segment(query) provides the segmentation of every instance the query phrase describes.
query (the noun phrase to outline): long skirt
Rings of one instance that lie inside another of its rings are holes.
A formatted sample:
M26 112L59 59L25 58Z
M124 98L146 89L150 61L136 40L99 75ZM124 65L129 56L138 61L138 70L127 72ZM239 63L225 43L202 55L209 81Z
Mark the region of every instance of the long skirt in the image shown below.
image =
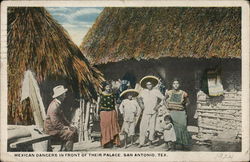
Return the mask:
M187 145L192 145L191 136L187 130L187 116L185 111L176 111L172 110L171 112L170 110L170 115L173 121L174 129L175 129L176 139L176 143L178 144Z
M108 143L111 142L117 146L120 146L120 142L119 135L120 129L118 123L117 113L114 109L113 111L101 111L100 114L100 119L101 137L101 146L103 146Z

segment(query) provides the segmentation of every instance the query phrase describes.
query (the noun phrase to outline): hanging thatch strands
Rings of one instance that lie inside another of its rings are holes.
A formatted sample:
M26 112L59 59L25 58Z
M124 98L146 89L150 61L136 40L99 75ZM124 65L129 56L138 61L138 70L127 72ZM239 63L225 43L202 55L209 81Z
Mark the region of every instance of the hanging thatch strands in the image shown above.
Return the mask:
M92 67L76 45L73 43L68 34L61 25L57 23L45 9L40 7L9 7L8 10L8 85L8 107L9 105L8 115L9 123L13 123L17 118L23 125L22 121L25 121L25 107L20 104L21 83L23 79L25 71L29 69L36 74L36 79L40 83L50 76L56 79L62 77L70 81L72 87L67 87L73 89L73 85L78 86L82 95L86 100L96 96L96 92L99 91L100 84L103 80L102 74L96 69Z
M157 59L163 57L175 57L210 58L214 57L223 58L241 58L241 11L240 7L153 7L148 7L136 8L126 7L122 8L116 7L104 9L97 19L95 23L84 38L80 48L83 51L93 64L104 64L110 62L116 62L129 59Z

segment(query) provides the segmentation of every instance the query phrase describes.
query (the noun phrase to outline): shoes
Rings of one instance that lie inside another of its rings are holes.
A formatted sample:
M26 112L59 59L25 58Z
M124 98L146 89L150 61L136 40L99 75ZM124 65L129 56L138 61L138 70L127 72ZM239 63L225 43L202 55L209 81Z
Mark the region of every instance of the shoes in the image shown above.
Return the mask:
M113 147L113 143L110 142L106 144L102 147L105 148L112 148Z
M169 143L165 143L166 152L167 151L171 150L170 149L169 145L167 144Z
M121 146L119 145L113 145L113 148L121 148Z
M139 145L138 148L144 147L143 146L143 145Z
M170 151L175 151L175 149L174 148L170 148L169 152Z
M149 143L149 148L154 148L154 146L151 140Z

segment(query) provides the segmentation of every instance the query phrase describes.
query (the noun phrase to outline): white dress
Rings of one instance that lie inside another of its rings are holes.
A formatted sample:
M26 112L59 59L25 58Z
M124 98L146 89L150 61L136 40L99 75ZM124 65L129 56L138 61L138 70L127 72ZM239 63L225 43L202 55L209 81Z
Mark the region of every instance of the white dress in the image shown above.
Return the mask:
M163 130L164 141L167 142L172 141L170 142L175 142L176 140L176 136L173 124L171 123L170 122L167 126L166 123L164 127L163 125L164 129L163 127L164 132ZM169 130L165 129L170 125L171 125L171 128Z

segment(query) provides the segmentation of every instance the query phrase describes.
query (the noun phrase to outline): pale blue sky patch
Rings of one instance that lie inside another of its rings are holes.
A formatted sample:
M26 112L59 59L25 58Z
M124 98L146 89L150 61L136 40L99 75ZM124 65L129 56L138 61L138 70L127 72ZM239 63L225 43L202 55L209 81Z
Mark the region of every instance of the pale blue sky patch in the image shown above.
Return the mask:
M103 8L97 7L47 7L46 9L50 12L53 17L54 18L66 29L74 42L75 44L79 46L83 40L84 37L95 21L98 16L102 12Z

